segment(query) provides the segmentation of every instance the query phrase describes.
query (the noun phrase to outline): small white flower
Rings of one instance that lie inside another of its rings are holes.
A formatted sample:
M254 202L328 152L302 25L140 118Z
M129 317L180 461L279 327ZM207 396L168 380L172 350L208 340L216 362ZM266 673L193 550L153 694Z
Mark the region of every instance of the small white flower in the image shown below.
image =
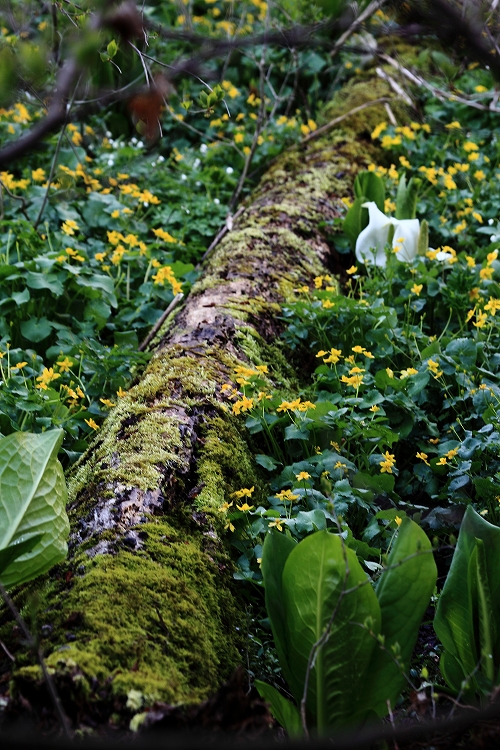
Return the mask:
M201 163L201 160L198 158L196 158L193 164L193 168L196 169L198 168Z
M213 202L218 205L219 203L220 205L220 200L217 198L215 198Z
M152 167L156 167L156 161L152 161L151 164Z
M192 212L188 209L190 208L186 208L186 213L189 214Z
M185 181L187 180L187 176L185 174L181 174L181 178L180 176L181 181Z
M157 160L158 162L162 162L165 161L165 157L162 155L160 155Z
M138 143L136 142L138 142L136 137L132 137L131 140L131 144L134 145Z
M231 174L235 171L234 170L232 167L227 167L226 169L226 173L230 175Z
M144 207L148 207L149 206L149 202L145 201L144 200L143 205Z
M110 158L109 160L108 158L107 165L109 166L113 166L114 164L114 159Z
M105 134L108 139L111 138L112 134L108 129Z
M137 144L137 148L141 149L144 148L144 145L142 141L139 141Z
M201 181L197 180L199 181L196 181L195 185L198 187L201 186L202 182L201 184Z
M207 152L208 148L208 147L205 143L201 144L200 149L199 149L202 154L205 154Z
M495 219L492 218L488 219L488 225L490 225L490 226L494 224L494 220Z

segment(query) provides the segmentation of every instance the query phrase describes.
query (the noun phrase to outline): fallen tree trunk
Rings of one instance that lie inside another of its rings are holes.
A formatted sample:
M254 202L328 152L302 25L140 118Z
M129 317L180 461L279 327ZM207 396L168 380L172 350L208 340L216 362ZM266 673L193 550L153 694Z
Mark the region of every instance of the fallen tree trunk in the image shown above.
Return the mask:
M242 608L232 584L233 567L223 533L219 508L235 489L254 486L256 502L265 497L265 487L237 418L228 410L220 390L237 364L269 365L274 385L286 395L296 379L277 338L280 330L274 316L296 287L327 271L332 254L319 225L342 214L341 198L351 195L354 175L374 158L368 133L381 118L381 104L354 115L326 136L286 152L269 170L233 228L205 261L202 274L177 317L170 315L154 344L154 354L143 376L116 405L90 448L69 476L71 533L69 559L41 583L27 587L16 595L20 604L36 589L37 622L47 663L53 670L66 710L75 724L106 720L127 703L133 712L157 699L169 703L199 703L214 691L241 661ZM4 612L0 635L16 658L13 695L35 702L41 680L39 667L23 649ZM340 115L367 101L388 94L384 81L350 85L328 110L328 116Z

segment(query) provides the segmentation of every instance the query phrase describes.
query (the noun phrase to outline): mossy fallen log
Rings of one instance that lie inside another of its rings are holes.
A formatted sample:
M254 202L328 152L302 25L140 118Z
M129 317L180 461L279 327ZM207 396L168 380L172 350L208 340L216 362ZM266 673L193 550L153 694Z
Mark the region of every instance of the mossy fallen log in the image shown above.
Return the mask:
M153 344L154 354L142 377L115 406L91 447L69 474L71 535L68 560L43 580L14 594L20 606L31 600L44 653L69 716L78 726L90 715L106 721L128 701L132 711L154 701L193 704L208 698L241 661L242 607L232 581L233 567L217 510L235 489L254 485L256 502L264 498L265 487L238 421L226 407L220 390L237 364L269 365L274 383L287 396L297 379L281 349L275 315L294 289L327 270L331 251L319 224L343 214L343 197L352 197L353 176L375 158L369 132L384 115L380 104L349 118L326 136L288 151L270 167L233 228L206 259L202 275L179 313L168 318ZM35 701L41 682L39 666L23 647L5 612L1 614L0 637L15 656L11 696ZM328 109L327 119L389 93L383 81L351 84Z

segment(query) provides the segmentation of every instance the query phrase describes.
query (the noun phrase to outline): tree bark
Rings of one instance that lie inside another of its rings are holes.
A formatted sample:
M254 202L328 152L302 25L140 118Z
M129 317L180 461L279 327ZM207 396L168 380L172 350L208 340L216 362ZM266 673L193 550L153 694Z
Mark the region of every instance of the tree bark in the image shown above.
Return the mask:
M69 716L78 725L89 715L105 720L128 701L134 711L158 699L170 703L199 703L214 691L241 661L243 607L232 581L233 566L218 509L237 488L255 486L256 503L268 494L238 419L230 411L220 390L237 364L268 365L275 388L287 398L297 378L281 348L276 314L295 288L328 271L333 255L319 224L343 215L342 197L352 197L353 176L374 158L369 132L385 115L381 104L350 117L325 137L287 151L267 172L233 228L206 259L201 276L179 313L170 315L154 342L154 354L143 376L115 406L92 445L69 475L71 533L68 560L43 580L15 594L20 605L36 592L37 625L45 654ZM5 613L1 614L0 637L16 656L12 695L33 700L41 683L40 669L19 642ZM384 81L349 85L327 110L324 121L389 92Z

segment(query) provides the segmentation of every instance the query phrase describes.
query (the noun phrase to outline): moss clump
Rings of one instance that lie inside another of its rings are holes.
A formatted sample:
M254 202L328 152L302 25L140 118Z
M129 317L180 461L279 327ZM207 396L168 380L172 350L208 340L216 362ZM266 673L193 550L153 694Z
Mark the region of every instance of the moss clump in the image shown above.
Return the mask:
M75 578L72 587L60 590L53 582L41 593L39 619L53 628L47 664L59 671L78 665L81 678L73 684L76 691L89 694L95 681L101 686L110 681L113 694L125 695L132 689L140 691L151 701L158 699L170 702L196 703L202 701L219 686L241 660L233 636L225 638L222 634L232 634L241 622L231 593L230 562L211 540L195 529L190 530L189 537L167 523L153 521L139 527L144 546L138 555L122 549L115 555L99 555L86 563L85 576ZM19 678L33 679L38 673L38 667L23 667L18 672Z
M200 481L204 486L196 500L197 507L203 510L215 513L225 501L229 500L232 492L243 487L256 486L255 499L259 500L259 495L264 493L264 486L258 474L256 465L247 445L234 421L227 417L215 417L208 422L204 434L204 444L198 456L197 474Z

